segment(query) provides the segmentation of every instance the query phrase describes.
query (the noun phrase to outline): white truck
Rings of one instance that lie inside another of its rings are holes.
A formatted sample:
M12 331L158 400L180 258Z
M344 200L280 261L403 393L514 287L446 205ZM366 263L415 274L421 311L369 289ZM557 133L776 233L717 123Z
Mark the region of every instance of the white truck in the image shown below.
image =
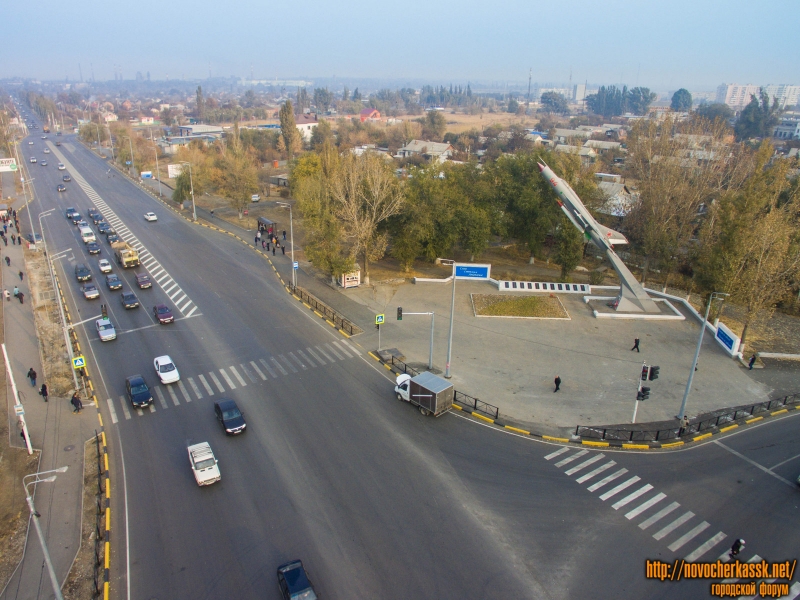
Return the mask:
M444 379L429 372L423 372L413 377L405 373L399 374L396 379L395 393L398 400L403 400L417 406L422 415L432 414L437 417L446 412L452 407L454 396L454 386Z
M204 486L209 485L221 480L221 475L218 467L218 463L208 442L202 442L197 444L192 445L187 448L191 466L196 481L199 486Z

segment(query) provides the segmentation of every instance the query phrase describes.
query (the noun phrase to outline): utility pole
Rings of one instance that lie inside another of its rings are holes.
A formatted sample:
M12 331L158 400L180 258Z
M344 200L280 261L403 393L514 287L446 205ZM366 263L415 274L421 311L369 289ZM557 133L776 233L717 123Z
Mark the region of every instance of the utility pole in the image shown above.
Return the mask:
M532 79L532 68L530 68L529 73L529 78L527 96L527 101L526 110L530 108L531 83Z

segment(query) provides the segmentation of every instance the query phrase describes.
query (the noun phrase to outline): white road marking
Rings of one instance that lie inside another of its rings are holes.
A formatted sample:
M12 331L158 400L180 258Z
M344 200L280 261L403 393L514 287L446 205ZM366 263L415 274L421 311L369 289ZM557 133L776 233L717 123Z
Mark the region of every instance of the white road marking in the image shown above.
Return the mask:
M236 389L236 385L235 385L230 377L227 373L224 368L220 368L219 371L220 373L223 377L231 390Z
M641 480L641 478L637 476L634 476L610 490L601 495L600 498L603 502L604 501L614 496L620 492L626 489Z
M319 345L315 347L317 348L317 349L329 362L334 363L335 359L331 358L324 350L321 345Z
M186 318L191 317L197 309L198 307L195 305L193 309L187 314L186 313ZM185 305L182 310L182 311L189 305Z
M352 343L347 340L342 339L344 340L340 340L341 345L342 344L352 352L356 356L360 355L361 354L358 350Z
M594 463L605 458L605 454L599 453L585 461L573 467L565 472L565 474L570 476L577 472Z
M636 517L665 498L666 498L666 494L662 493L658 493L658 494L649 500L625 514L625 517L630 520Z
M191 300L187 300L187 301L183 306L179 306L178 308L182 313L185 312L185 311L188 306L192 304L192 302Z
M593 492L597 490L628 472L627 468L623 468L588 487L588 491Z
M647 529L651 525L655 523L665 516L677 509L681 505L677 502L674 502L669 505L653 515L649 518L639 524L639 528L643 530Z
M164 396L160 387L158 386L154 386L154 390L158 399L160 403L164 409L168 408L168 406Z
M303 370L307 370L307 369L306 365L301 362L292 352L289 352L288 354L290 358L296 362Z
M214 372L209 372L209 375L216 386L220 393L224 393L225 389L222 385L219 380L216 376Z
M612 509L616 510L628 504L653 489L653 485L647 484L638 490L621 499L612 505Z
M115 409L112 400L109 398L107 398L107 403L113 424L116 424L118 421Z
M270 357L271 362L272 362L283 375L288 375L288 373L283 367L274 357Z
M316 364L310 359L308 357L303 351L298 349L297 352L303 359L307 363L312 367L316 367Z
M704 521L688 532L676 540L667 547L673 552L678 550L710 526L708 522Z
M352 356L344 347L340 345L338 341L336 342L332 342L333 345L338 349L348 358L352 358Z
M289 367L290 370L294 373L298 373L297 369L293 366L283 354L282 354L277 357L286 364L285 365Z
M252 383L257 383L257 380L244 363L240 363L240 367L246 376L250 379Z
M725 533L719 532L717 534L705 542L684 558L688 562L692 562L699 558L727 537Z
M544 459L549 461L550 460L565 453L570 451L572 449L568 447L563 447L550 454L545 456Z
M254 361L250 361L250 364L256 372L261 378L263 380L267 380L267 378L256 364Z
M715 441L714 443L731 453L766 473L774 477L780 481L794 488L797 485L775 473L768 468L763 466L729 447L719 441Z
M170 385L166 387L166 388L175 406L179 406L179 400L174 390L174 386Z
M269 373L273 378L277 378L278 376L276 372L272 369L264 359L259 359L259 361Z
M563 459L554 465L557 467L561 467L589 453L587 450L582 450L574 454Z
M324 360L309 347L305 349L310 355L314 357L315 360L321 364L319 365L324 365L326 364Z
M344 356L343 358L331 345L326 343L325 345L331 352L335 356L340 360L344 360Z
M188 296L184 293L181 297L176 300L174 300L174 304L177 306Z
M148 405L148 408L151 413L157 412L154 404L152 403Z
M191 402L192 399L183 383L180 379L177 383L177 384L184 398L187 403Z
M245 381L241 376L237 370L236 371L235 366L228 366L229 369L233 374L239 382L241 386L245 386L247 385ZM224 377L224 373L223 371L223 375Z
M188 381L191 387L198 399L204 398L203 397L203 396L193 379L194 378L188 378Z
M214 395L214 391L213 390L207 382L205 378L201 373L198 377L209 395Z
M128 409L127 404L126 398L124 396L120 396L119 398L125 419L128 420L132 417Z

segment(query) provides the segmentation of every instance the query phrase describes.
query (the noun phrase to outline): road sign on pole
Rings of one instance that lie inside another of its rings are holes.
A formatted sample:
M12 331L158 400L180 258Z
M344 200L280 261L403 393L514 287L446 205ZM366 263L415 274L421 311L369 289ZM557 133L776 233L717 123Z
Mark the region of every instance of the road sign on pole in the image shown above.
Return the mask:
M300 262L297 261L293 262L293 269L297 270L298 268L299 270L299 263Z
M376 325L379 325L384 323L385 319L385 315L383 314L377 314L376 317L375 321Z
M74 369L84 368L86 364L85 361L85 357L81 355L82 356L77 356L72 359Z

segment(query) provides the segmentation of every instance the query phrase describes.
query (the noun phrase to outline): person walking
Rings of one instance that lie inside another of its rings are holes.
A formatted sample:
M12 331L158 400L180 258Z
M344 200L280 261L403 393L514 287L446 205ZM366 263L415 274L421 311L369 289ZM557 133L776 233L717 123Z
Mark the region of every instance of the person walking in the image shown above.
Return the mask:
M270 251L271 247L271 242L272 241L268 240L266 242L266 250L269 251Z
M276 248L275 250L275 246L273 243L272 252L273 256L274 256L276 252L275 253Z
M282 245L281 246L282 254L285 255L285 244L284 244Z
M20 304L24 304L24 293L23 293L20 291L17 296L20 303Z
M3 226L4 233L7 233L8 227L7 223L4 223Z
M730 551L730 558L736 557L744 548L745 544L745 540L741 539L737 539L733 544Z
M561 380L560 376L557 375L554 380L555 386L554 393L559 391L560 390Z
M14 297L18 297L19 293L19 289L16 285L15 287L14 285L13 292Z
M9 257L7 255L5 258L6 265L10 267L10 262L11 262Z
M640 346L639 348L640 340L639 338L635 338L634 342L634 346L631 349L631 351L635 350L638 352L640 352Z
M265 250L266 248L266 240L262 239L262 249Z
M6 301L10 301L10 298L11 296L8 290L6 289L5 288L3 293L6 300Z
M44 382L41 386L39 393L43 398L44 402L48 402L48 389L45 383Z
M23 281L24 277L24 275L22 271L19 271L19 275L20 281Z
M79 396L77 390L73 395L71 399L71 403L73 406L73 413L79 413L82 408L82 403Z
M262 235L260 230L259 230L256 235L256 245L261 239Z
M755 362L756 360L756 356L754 353L749 360L748 366L750 371L751 369L752 371Z
M3 236L2 239L5 247L6 246L7 248L8 242L7 237Z
M688 416L684 415L681 420L680 423L680 427L679 431L678 436L679 437L683 436L685 432L689 425L689 421Z
M31 367L28 372L27 375L30 381L32 386L35 387L36 385L37 374L35 370Z
M286 239L286 232L287 231L283 230L282 235L284 242Z
M16 243L16 237L14 233L11 234L12 245L15 245Z

